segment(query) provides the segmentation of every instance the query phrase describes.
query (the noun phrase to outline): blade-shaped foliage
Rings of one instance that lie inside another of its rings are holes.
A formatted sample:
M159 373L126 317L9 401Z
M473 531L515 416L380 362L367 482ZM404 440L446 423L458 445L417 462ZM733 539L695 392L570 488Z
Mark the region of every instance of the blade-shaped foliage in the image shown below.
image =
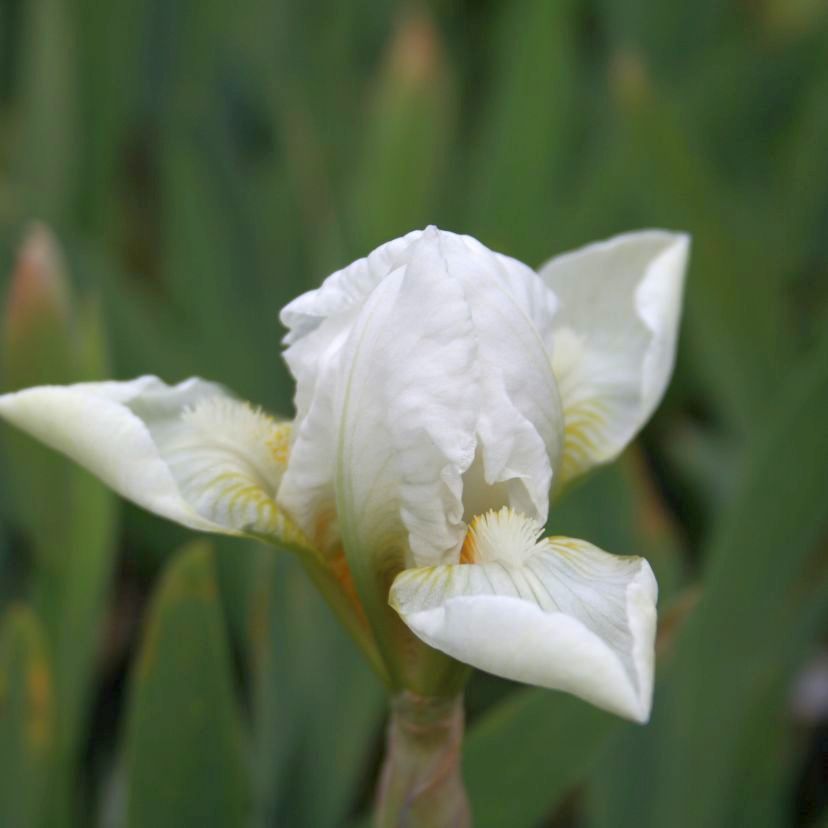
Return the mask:
M547 3L543 0L524 0L499 5L483 66L474 66L472 70L491 72L489 91L470 138L469 198L462 202L468 213L468 231L494 247L536 264L549 255L560 185L567 170L564 160L576 139L579 113L574 92L578 68L575 56L576 3L568 2Z
M170 563L150 607L140 652L133 667L125 742L128 826L196 826L213 824L231 827L246 825L249 802L248 779L239 712L234 694L232 666L218 594L211 548L200 541L181 551Z
M0 623L0 824L22 828L31 828L41 824L49 779L56 748L56 716L54 684L43 627L31 609L20 606L7 610Z
M285 823L298 826L339 826L353 807L376 740L384 703L381 685L358 650L337 623L295 561L266 548L259 557L251 606L250 641L254 683L255 776L262 824Z
M10 479L14 506L13 522L28 536L32 551L31 600L44 624L52 656L57 711L57 753L61 763L48 801L53 820L72 813L76 789L75 766L87 723L107 588L110 581L114 551L115 498L100 483L53 452L19 434L6 433L6 468ZM32 385L102 378L107 372L107 355L100 306L90 301L76 307L58 242L44 227L34 226L21 246L4 315L2 362L5 388L14 389Z
M450 138L453 130L452 81L442 39L431 18L423 11L402 15L388 48L373 97L370 119L366 127L364 156L356 172L354 183L355 196L350 223L355 226L356 249L360 256L389 239L404 234L412 228L434 223L440 185L448 171ZM400 191L406 192L406 199L394 199L393 194Z
M470 732L464 752L464 775L467 782L476 826L535 826L589 771L605 748L610 735L622 725L620 721L572 698L547 691L526 689L502 703Z
M630 733L602 779L603 795L609 798L598 825L621 824L695 826L727 826L742 809L740 797L749 767L762 763L773 748L767 743L757 750L755 740L770 734L772 721L784 703L786 686L819 625L807 618L824 616L824 568L815 567L816 557L822 551L828 520L824 496L828 451L828 438L822 414L828 405L828 344L824 343L787 379L767 420L756 429L738 492L718 523L708 549L703 598L677 645L676 660L663 687L657 692L653 724L649 730ZM761 733L755 732L760 709L766 714ZM667 751L672 755L668 764L661 760Z
M24 90L21 107L22 135L16 146L13 170L21 215L26 219L38 218L54 222L64 220L71 203L77 173L76 156L79 126L76 79L75 21L68 6L55 0L36 0L26 4L21 28L22 60L21 84Z

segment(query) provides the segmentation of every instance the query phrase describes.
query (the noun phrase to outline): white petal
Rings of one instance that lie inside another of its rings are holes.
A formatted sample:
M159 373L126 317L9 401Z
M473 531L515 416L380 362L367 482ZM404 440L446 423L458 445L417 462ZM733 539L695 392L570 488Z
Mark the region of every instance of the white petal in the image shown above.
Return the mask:
M416 231L379 247L368 256L329 276L319 288L303 294L283 308L279 317L288 330L283 342L288 345L284 357L296 381L295 403L296 407L294 443L291 454L291 462L280 487L278 498L319 549L329 550L339 545L334 486L335 463L338 431L333 408L337 385L344 369L341 365L343 347L365 301L371 292L388 273L400 266L411 243L422 235L422 231Z
M291 345L311 333L326 319L362 305L372 291L384 277L405 263L410 246L422 236L423 231L417 230L378 247L367 256L328 276L320 287L302 294L283 308L280 314L280 320L289 330L284 340L286 345ZM289 349L285 357L291 364L291 357Z
M329 552L339 544L334 485L338 431L334 411L334 398L341 375L341 353L349 332L353 313L328 318L316 329L290 347L286 353L290 367L297 380L295 425L291 459L280 486L277 499L294 518L318 549Z
M477 361L482 395L477 430L479 441L479 471L465 476L463 497L466 517L506 504L545 523L552 475L562 448L562 411L556 382L543 337L551 331L556 299L531 269L510 258L492 253L473 238L442 232L437 237L439 252L448 272L461 283L470 311L477 342Z
M550 348L563 405L565 421L564 459L557 487L595 465L614 459L645 423L661 399L672 372L689 242L687 235L652 230L623 235L553 259L540 269L541 276L559 300Z
M642 722L648 720L652 698L657 588L650 566L643 559L612 556L585 542L563 538L552 538L535 543L533 521L527 531L508 526L481 533L476 543L484 547L478 562L406 570L394 580L389 601L416 635L426 643L465 663L504 677L573 694L611 712ZM517 546L493 555L489 544L498 542Z
M474 331L465 297L459 281L449 278L437 247L426 243L403 269L396 270L377 286L361 310L343 354L343 374L336 414L339 430L337 504L346 546L400 553L400 528L408 529L407 544L403 532L402 547L409 546L415 560L440 561L459 548L463 535L462 475L473 461L480 394Z
M231 534L249 533L281 538L287 543L299 542L301 536L272 499L286 463L290 429L231 397L219 386L194 378L171 387L150 376L126 382L85 383L68 386L42 386L0 396L0 416L85 467L122 495L153 512L194 529Z

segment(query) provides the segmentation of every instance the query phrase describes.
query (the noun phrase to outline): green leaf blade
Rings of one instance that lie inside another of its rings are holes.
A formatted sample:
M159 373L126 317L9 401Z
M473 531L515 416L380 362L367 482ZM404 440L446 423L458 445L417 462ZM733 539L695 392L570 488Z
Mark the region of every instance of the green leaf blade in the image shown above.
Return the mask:
M0 824L22 828L39 825L41 818L56 742L55 691L44 631L36 615L26 607L14 607L7 612L0 627Z
M248 787L239 714L233 692L230 656L220 609L211 547L198 541L183 550L169 566L153 602L141 651L134 667L126 743L129 826L199 826L204 825L245 826L248 807Z

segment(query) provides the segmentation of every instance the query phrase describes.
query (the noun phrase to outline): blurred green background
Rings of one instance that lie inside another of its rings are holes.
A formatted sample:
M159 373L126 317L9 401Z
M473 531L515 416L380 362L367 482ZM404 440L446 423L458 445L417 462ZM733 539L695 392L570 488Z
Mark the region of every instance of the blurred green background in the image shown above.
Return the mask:
M828 58L828 15L824 0L561 0L288 3L283 0L0 0L0 287L6 296L1 357L3 391L37 383L156 373L171 382L199 373L284 416L291 416L291 384L280 358L279 307L376 244L428 223L472 235L533 265L576 245L633 228L659 226L692 232L693 251L677 370L668 397L639 443L552 509L550 529L588 539L613 552L647 555L659 577L661 625L654 717L646 728L624 723L571 698L477 675L469 688L465 772L477 826L613 827L828 826ZM0 826L344 826L365 824L382 747L383 691L291 558L245 542L197 539L116 500L82 472L3 427L0 485ZM29 265L18 254L33 218L48 224L62 248L70 290L30 321L8 287Z

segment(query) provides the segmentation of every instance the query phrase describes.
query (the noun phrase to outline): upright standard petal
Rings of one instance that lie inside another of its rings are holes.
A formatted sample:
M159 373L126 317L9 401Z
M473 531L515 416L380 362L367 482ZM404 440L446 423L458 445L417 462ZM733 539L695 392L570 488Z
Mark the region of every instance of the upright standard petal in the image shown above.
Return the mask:
M290 425L278 422L229 396L220 386L195 378L170 387L155 377L147 376L127 382L84 383L68 386L42 386L0 396L0 416L88 469L120 494L148 510L195 529L212 532L264 536L296 547L305 545L301 534L275 503L274 496L288 458Z
M473 324L477 350L476 360L481 394L477 428L478 441L476 462L464 477L463 501L465 519L470 520L476 513L506 505L536 518L541 524L546 522L551 480L562 448L562 411L556 381L543 338L551 329L555 308L555 298L531 269L510 258L496 254L471 237L431 230L431 239L448 274L462 286Z
M342 360L343 369L334 417L339 427L337 457L337 506L346 546L384 551L397 556L396 568L415 562L442 562L458 551L466 530L463 522L462 477L473 461L480 396L476 341L469 309L461 284L448 276L446 263L436 246L423 237L408 264L385 278L373 291L352 328Z
M540 275L560 302L549 347L563 405L565 425L564 454L556 488L595 465L613 460L646 422L661 399L672 371L689 243L687 235L651 230L619 236L553 259L540 269Z
M465 541L461 564L407 570L395 578L389 601L412 631L424 642L468 664L507 678L571 693L607 710L639 722L648 720L652 699L657 588L651 569L644 559L612 556L583 541L561 538L538 539L541 530L537 523L506 508L476 518Z
M411 245L421 238L424 231L416 230L382 245L368 255L333 273L327 277L319 288L308 291L292 301L281 310L280 319L288 330L284 342L289 346L311 333L327 319L361 306L381 280L406 263ZM290 349L285 355L292 369Z
M335 463L338 432L334 414L334 397L339 380L345 368L342 364L342 351L364 303L383 278L404 264L409 247L422 235L422 231L413 231L405 236L382 245L367 256L330 275L319 288L304 293L282 309L280 319L287 329L284 358L296 381L295 405L296 409L294 441L290 464L281 483L278 498L318 548L328 553L336 550L340 543L334 488Z
M351 314L325 319L317 328L290 346L285 356L297 382L296 411L291 459L278 490L278 502L286 508L317 548L325 554L333 553L340 547L334 483L338 431L334 413L334 399L341 372L341 353L348 336Z

